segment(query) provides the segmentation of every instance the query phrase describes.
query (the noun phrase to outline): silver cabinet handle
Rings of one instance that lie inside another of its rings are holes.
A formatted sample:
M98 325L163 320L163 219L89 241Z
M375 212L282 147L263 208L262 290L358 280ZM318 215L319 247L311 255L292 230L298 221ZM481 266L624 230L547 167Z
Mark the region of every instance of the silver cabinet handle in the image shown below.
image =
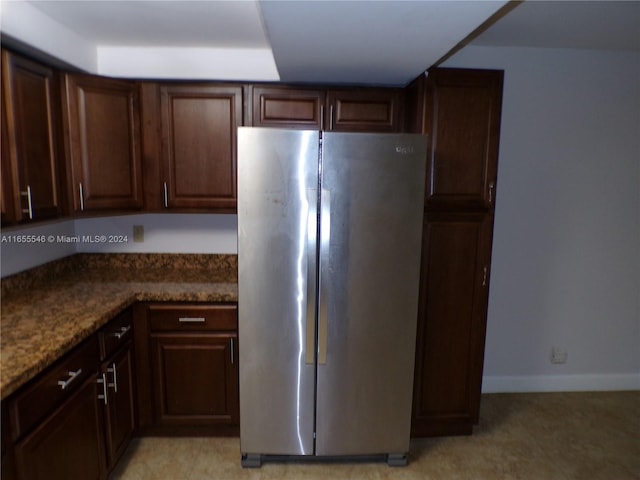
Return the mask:
M324 130L324 105L321 105L320 108L320 130Z
M333 131L334 127L334 107L332 104L330 107L330 126L329 130L332 131Z
M113 388L115 393L117 393L118 389L117 384L117 373L116 364L112 362L112 366L109 368L107 368L107 373L112 373L113 377L113 381L112 383L108 383L107 386Z
M79 193L80 207L81 211L84 211L84 194L83 185L80 181L79 186Z
M487 266L484 266L483 271L483 276L482 285L483 287L487 286L487 282L488 268Z
M329 190L322 189L320 205L321 205L320 238L320 277L319 300L318 342L318 365L326 365L327 357L328 325L328 309L327 292L322 288L323 284L323 279L328 279L330 241L331 199L331 195Z
M493 191L495 187L494 181L489 183L488 200L489 204L492 204L493 200Z
M180 323L203 323L207 320L203 317L180 317L179 320Z
M30 185L27 185L27 189L25 192L21 192L21 196L26 196L27 200L28 208L26 209L22 209L22 213L26 213L29 215L29 219L33 220L33 214L32 195L32 191Z
M233 366L234 362L234 340L232 337L230 340L230 347L231 363Z
M131 329L131 325L129 325L121 327L119 332L112 332L110 335L110 336L120 339Z
M100 377L96 380L98 384L102 384L102 389L103 393L102 394L98 394L98 399L103 400L105 406L106 405L108 404L107 385L107 383L105 373L102 373Z
M307 193L309 208L307 222L307 247L306 310L305 341L305 364L313 364L315 361L315 320L316 288L316 259L318 218L317 217L317 189L309 189Z
M168 208L168 188L166 180L164 183L163 181L163 195L164 207L167 208Z
M66 380L61 380L56 383L62 388L60 389L64 390L82 373L82 369L81 368L75 371L70 371L68 372L69 378Z

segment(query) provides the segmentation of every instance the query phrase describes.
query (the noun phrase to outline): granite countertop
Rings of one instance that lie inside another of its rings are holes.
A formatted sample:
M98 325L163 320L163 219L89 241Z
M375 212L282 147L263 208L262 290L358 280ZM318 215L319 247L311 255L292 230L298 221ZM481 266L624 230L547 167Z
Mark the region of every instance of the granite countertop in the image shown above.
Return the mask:
M237 258L231 255L221 255L81 254L54 265L47 265L46 272L30 272L3 279L3 287L0 324L0 395L4 399L52 363L99 329L124 309L138 301L169 302L237 302Z

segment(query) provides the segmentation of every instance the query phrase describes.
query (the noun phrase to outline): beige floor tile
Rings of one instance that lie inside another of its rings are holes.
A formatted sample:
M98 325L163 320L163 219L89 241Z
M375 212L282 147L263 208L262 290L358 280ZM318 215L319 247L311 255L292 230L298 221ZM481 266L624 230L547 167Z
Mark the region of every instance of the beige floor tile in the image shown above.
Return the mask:
M594 393L514 394L483 395L481 419L472 436L419 439L412 440L408 467L390 467L384 462L346 462L328 463L302 462L266 462L260 469L243 469L240 464L239 438L163 438L153 437L134 439L111 476L110 480L348 480L640 480L640 392L599 392Z

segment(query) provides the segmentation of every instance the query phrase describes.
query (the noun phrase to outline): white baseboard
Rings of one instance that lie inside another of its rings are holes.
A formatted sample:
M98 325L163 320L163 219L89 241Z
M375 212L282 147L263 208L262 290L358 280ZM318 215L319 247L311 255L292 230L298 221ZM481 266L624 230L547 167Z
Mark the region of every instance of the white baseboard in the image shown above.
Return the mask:
M482 393L532 392L588 391L636 390L640 390L640 373L633 374L587 374L565 375L542 375L520 376L483 376Z

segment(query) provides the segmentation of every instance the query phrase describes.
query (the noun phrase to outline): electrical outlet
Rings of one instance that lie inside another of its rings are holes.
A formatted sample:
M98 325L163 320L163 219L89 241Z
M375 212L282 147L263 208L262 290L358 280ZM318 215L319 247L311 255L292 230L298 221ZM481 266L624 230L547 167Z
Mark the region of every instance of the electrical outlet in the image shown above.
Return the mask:
M566 348L554 346L551 350L551 357L550 359L552 364L563 364L567 362L567 356L568 356Z
M133 241L139 243L145 242L144 241L144 226L140 225L134 225L133 228Z

